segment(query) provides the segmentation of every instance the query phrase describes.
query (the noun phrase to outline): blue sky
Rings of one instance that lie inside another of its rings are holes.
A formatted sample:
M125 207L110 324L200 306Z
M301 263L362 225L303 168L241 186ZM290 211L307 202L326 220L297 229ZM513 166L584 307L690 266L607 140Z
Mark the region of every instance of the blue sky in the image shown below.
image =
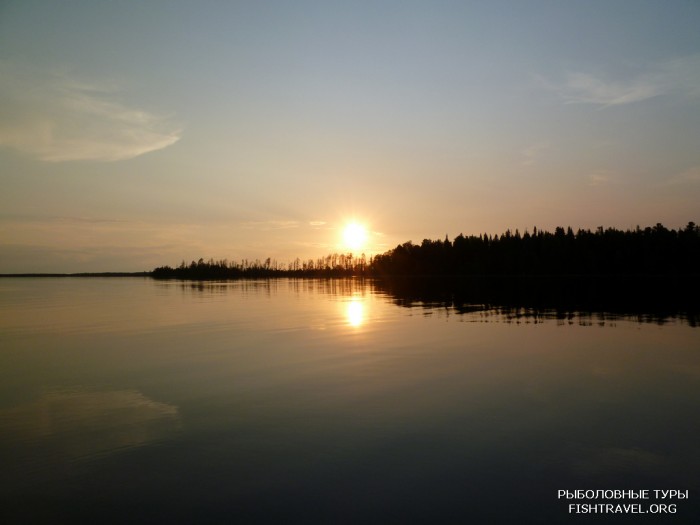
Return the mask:
M341 230L350 219L364 223L370 231L367 253L381 252L407 240L532 228L665 225L676 228L700 219L700 4L692 1L618 2L456 2L52 2L30 1L0 2L0 268L0 272L141 270L198 258L313 258L343 249Z

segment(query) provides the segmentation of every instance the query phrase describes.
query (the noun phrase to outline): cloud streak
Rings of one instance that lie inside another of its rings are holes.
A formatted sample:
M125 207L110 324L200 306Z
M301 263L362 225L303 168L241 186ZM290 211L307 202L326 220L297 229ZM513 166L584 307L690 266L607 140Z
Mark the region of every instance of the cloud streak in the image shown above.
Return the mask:
M542 141L531 145L521 151L522 159L521 166L530 166L534 164L538 158L540 158L546 151L550 149L550 145L549 141Z
M675 175L668 180L667 184L675 185L680 184L700 184L700 165L691 167L684 171Z
M247 221L242 223L242 227L250 229L259 229L264 231L296 228L300 225L298 221L290 220L268 220L266 221Z
M0 62L0 111L3 117L0 121L0 145L32 156L46 162L87 161L109 162L129 159L170 146L181 138L181 129L166 118L127 104L118 99L119 91L114 87L78 81L67 73L49 73L22 68L5 62Z
M567 103L580 103L598 105L604 107L627 104L642 101L659 95L663 92L660 86L648 79L638 79L626 82L611 81L602 79L589 74L581 73L569 73L567 77L562 96Z
M603 186L609 184L615 180L616 174L614 171L600 169L602 170L596 170L588 175L588 186Z
M557 93L566 104L587 104L604 108L641 102L662 95L677 95L687 97L700 97L700 54L679 58L651 65L645 68L644 72L633 78L611 78L611 76L596 75L581 71L567 73L563 82L557 83L542 81L545 87Z

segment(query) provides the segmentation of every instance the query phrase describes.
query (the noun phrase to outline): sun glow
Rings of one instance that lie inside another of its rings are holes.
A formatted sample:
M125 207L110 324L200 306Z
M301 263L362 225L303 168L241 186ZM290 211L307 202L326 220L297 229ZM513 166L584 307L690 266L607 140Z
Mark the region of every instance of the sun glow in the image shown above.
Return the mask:
M344 245L352 250L359 250L365 247L367 240L367 231L363 225L354 222L347 224L343 231L343 239Z

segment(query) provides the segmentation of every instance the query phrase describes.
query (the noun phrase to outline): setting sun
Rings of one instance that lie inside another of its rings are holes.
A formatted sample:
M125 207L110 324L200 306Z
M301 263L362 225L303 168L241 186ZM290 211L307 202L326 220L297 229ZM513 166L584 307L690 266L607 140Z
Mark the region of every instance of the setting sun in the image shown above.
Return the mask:
M350 223L344 228L343 235L343 241L345 246L353 250L358 250L364 248L367 240L367 232L364 226L357 223Z

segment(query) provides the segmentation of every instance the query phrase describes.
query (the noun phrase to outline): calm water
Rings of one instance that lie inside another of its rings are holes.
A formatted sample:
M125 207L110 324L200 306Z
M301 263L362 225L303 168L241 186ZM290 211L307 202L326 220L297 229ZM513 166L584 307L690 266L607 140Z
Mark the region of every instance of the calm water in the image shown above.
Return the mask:
M562 320L505 316L486 310L460 314L448 308L423 305L401 306L369 284L356 281L251 281L197 285L128 278L0 279L0 522L11 523L602 523L606 516L569 515L566 501L557 499L558 489L689 489L691 499L678 501L676 515L611 516L609 523L698 523L700 510L700 329L676 319L661 324L588 316Z

